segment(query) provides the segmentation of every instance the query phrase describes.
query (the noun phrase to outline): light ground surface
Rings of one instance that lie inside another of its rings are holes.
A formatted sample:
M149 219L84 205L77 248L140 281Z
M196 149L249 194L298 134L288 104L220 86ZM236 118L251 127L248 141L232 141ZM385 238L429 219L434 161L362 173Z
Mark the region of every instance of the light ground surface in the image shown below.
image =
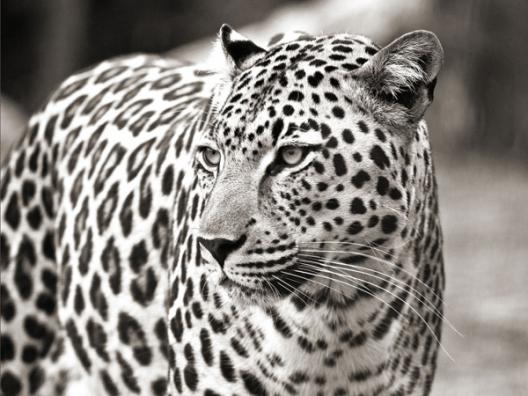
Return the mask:
M450 164L450 159L439 156L436 162L440 191L441 213L443 221L447 283L447 317L465 337L461 338L445 325L443 341L446 348L453 357L455 362L451 361L441 352L438 372L433 391L433 396L465 396L469 395L492 396L528 395L528 167L503 166L496 160L469 160L464 163Z

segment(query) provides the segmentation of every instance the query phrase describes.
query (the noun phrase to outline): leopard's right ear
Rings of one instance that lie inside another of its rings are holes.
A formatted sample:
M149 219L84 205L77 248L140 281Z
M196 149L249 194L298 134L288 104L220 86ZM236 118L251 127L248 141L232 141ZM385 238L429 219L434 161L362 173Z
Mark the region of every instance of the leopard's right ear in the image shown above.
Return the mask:
M266 50L262 48L244 36L237 32L228 25L224 23L219 32L219 43L226 60L229 65L230 70L232 74L236 74L254 65L257 61L263 57L266 52Z

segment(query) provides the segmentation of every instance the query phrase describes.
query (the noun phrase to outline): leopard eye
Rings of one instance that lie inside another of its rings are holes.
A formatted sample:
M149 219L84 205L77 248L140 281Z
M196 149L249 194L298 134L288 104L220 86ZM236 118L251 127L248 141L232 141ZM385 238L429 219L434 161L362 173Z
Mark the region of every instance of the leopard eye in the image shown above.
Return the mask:
M294 166L300 163L304 159L306 150L302 147L290 146L285 146L280 149L279 155L284 164L288 166Z
M200 161L205 168L212 171L216 169L220 163L221 155L219 151L208 147L204 147L200 149L199 157Z
M299 146L287 145L289 146L284 146L279 149L275 160L270 164L266 170L266 174L272 176L276 175L281 172L285 168L293 168L298 166L302 164L305 160L310 152L315 151L320 145L303 146Z

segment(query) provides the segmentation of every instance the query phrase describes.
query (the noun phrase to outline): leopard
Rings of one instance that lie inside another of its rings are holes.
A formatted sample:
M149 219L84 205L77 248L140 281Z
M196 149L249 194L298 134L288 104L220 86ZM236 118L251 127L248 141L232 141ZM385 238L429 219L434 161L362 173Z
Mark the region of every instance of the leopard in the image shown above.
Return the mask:
M1 365L0 388L2 395L375 395L428 395L431 391L441 344L445 282L437 188L425 114L431 102L444 55L439 39L431 32L420 30L404 34L382 48L365 36L347 34L314 35L298 32L275 35L266 47L256 43L227 25L222 26L210 57L197 65L158 55L137 54L110 59L66 79L28 123L24 136L12 149L1 170Z

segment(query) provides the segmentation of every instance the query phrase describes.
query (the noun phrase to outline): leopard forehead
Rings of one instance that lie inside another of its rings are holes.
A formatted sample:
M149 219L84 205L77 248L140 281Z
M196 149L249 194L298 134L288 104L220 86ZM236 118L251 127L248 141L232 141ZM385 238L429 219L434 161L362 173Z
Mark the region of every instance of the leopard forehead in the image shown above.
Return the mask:
M317 120L332 123L332 118L343 119L347 108L357 107L352 100L352 80L351 73L365 63L378 51L378 47L370 40L362 36L342 35L334 35L315 38L305 35L302 39L273 47L254 65L228 81L230 93L222 104L221 94L213 98L213 106L217 111L214 126L205 137L215 140L224 147L234 149L244 142L245 152L249 150L255 155L264 146L275 146L280 138L290 138L311 139L308 133L298 133L320 130ZM326 109L329 114L322 114Z

